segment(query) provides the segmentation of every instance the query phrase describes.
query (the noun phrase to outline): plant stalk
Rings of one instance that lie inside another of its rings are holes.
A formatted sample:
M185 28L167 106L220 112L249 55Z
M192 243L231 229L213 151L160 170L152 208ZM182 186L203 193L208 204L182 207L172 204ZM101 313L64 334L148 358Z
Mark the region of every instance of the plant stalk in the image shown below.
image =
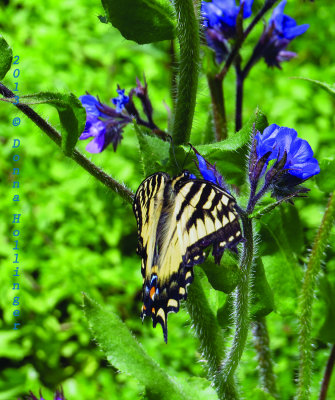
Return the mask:
M326 400L327 392L335 362L335 345L333 345L331 349L331 351L327 364L324 376L322 382L319 400Z
M273 372L273 368L271 354L269 345L270 341L265 318L261 318L253 323L253 338L254 346L256 350L257 354L257 359L259 368L260 380L262 386L264 390L278 400L278 392L277 392L275 376Z
M222 374L226 384L232 380L235 372L243 353L247 339L249 327L249 307L250 277L250 272L254 256L254 242L252 221L245 212L241 211L241 218L243 227L243 231L245 240L244 245L241 263L241 279L234 292L235 298L235 309L234 313L235 327L235 331L232 344L229 352L222 366Z
M111 177L89 160L85 156L75 149L70 157L93 176L114 192L118 194L125 200L131 204L133 201L134 195L132 191L128 189L128 188ZM18 103L15 106L37 125L58 147L61 147L62 138L60 133L56 130L38 114L33 109L27 105ZM1 83L0 84L0 94L7 98L14 98L14 93Z
M196 266L195 271L195 278L192 284L188 288L188 295L186 303L187 310L191 318L194 331L200 342L200 351L206 362L208 377L217 392L219 400L234 400L239 398L235 386L233 379L225 381L221 371L221 365L224 357L225 343L223 332L218 323L217 319L209 305L200 281L202 274Z
M239 53L239 51L243 43L259 21L265 14L275 4L277 0L267 0L260 11L259 11L250 24L244 32L242 38L236 42L225 63L222 69L219 74L217 74L218 79L223 80L228 72L231 66L234 62L236 57Z
M311 324L312 316L312 306L314 301L316 280L321 268L321 264L335 217L335 196L333 192L330 197L320 226L314 241L313 247L309 259L303 280L302 289L299 302L299 324L300 328L299 335L299 349L300 355L298 387L297 392L297 400L308 400L310 397L310 391L312 372Z
M196 96L198 81L199 57L200 46L199 31L199 20L192 0L174 0L174 4L177 18L177 32L180 48L180 58L179 67L178 86L174 117L172 136L173 136L175 145L185 144L189 142L191 131L194 112L196 101Z
M243 102L243 98L244 80L244 76L241 70L240 60L238 60L235 65L236 75L236 98L235 119L235 131L238 132L242 127L242 122Z
M212 106L213 114L213 118L215 130L215 139L217 142L226 139L228 135L227 128L227 123L225 107L223 89L223 82L215 76L208 74L207 77L208 85L210 90Z

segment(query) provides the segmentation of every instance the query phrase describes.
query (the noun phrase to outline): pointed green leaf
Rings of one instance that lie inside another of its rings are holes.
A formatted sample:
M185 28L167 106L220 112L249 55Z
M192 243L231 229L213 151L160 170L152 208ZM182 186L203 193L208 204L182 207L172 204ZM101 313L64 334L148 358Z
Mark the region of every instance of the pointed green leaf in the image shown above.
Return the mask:
M11 47L8 44L1 34L0 35L0 80L2 80L5 76L11 67L13 56Z
M257 258L255 265L252 270L251 275L252 276L251 280L252 284L251 291L252 294L251 299L251 305L250 314L253 319L258 319L267 315L274 310L274 296L266 277L263 264L261 258Z
M138 381L146 387L146 391L149 399L174 400L190 400L193 398L184 392L182 386L178 384L162 370L158 364L147 354L126 326L117 315L110 311L103 309L99 304L92 300L86 295L84 295L84 311L90 327L95 339L105 354L109 362L116 368L135 377Z
M253 132L253 126L255 126L255 130L263 131L268 124L265 116L261 111L257 109L255 114L240 131L230 136L226 140L209 144L195 146L196 148L202 156L206 158L212 164L216 163L217 168L223 176L229 177L229 182L240 184L244 183L245 173L246 154L249 150L249 145ZM189 146L179 146L176 151L178 162L182 162L186 159L185 167L194 172L194 163L193 161L195 157L192 153L187 157L189 150Z
M102 6L104 7L108 20L126 39L135 41L140 44L152 43L153 42L173 39L175 35L175 25L173 17L173 8L171 4L168 0L102 0Z
M20 98L20 103L31 105L38 104L48 104L53 106L57 109L62 127L62 149L66 155L71 155L79 137L85 128L86 118L86 112L79 99L73 93L65 94L46 92L42 92L37 94L22 96Z
M152 135L149 130L139 126L134 122L134 127L136 131L140 148L141 157L144 170L144 175L147 176L159 171L166 170L165 167L169 159L169 150L170 146L169 143L162 140L157 137Z
M323 82L307 78L299 77L295 77L294 79L304 80L309 82L321 88L327 92L334 97L335 97L335 86L334 84L330 84Z
M262 256L262 260L266 274L267 279L272 290L273 291L275 308L280 314L285 315L297 313L297 300L300 287L300 282L297 282L291 265L287 261L287 259L280 253L276 253L278 254Z
M219 290L225 293L230 293L234 290L237 285L239 281L241 273L237 261L227 250L223 255L220 265L215 264L213 257L211 256L200 266L204 271L210 283L214 289Z

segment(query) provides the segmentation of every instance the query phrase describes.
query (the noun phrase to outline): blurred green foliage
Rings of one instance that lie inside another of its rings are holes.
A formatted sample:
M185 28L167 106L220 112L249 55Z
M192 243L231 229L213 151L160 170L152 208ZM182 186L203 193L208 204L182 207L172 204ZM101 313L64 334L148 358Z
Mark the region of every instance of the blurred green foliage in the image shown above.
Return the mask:
M166 372L182 381L192 376L204 377L197 341L193 336L186 310L169 317L169 344L165 346L160 328L152 329L150 321L140 322L141 288L140 260L136 254L136 223L129 206L97 182L64 155L31 121L21 115L21 126L13 127L10 120L18 114L10 104L0 104L1 175L0 222L1 249L0 328L0 400L12 400L30 390L37 392L41 386L45 397L49 399L56 385L62 384L68 399L136 399L143 395L144 388L137 380L113 369L92 340L81 308L83 291L118 314L140 341L148 354L154 358ZM87 91L105 102L115 96L117 84L128 91L145 72L154 109L155 123L165 130L172 102L171 86L173 63L168 41L140 46L124 39L116 29L100 22L97 16L104 13L100 4L89 0L65 1L12 0L0 2L0 30L20 60L19 95L46 91L74 92L78 97ZM291 44L290 49L298 53L298 57L283 65L283 70L270 69L262 62L254 68L246 82L244 117L245 123L259 106L270 122L295 128L301 137L308 140L320 161L330 165L335 151L334 130L334 100L324 91L305 81L288 79L297 76L332 83L335 71L335 26L328 18L335 13L335 4L329 0L322 2L290 2L286 11L301 23L310 23L309 31ZM325 206L329 187L325 181L318 187L314 179L306 184L311 190L309 198L296 200L294 208L287 204L259 221L259 247L268 283L273 291L275 312L271 312L267 318L281 399L292 399L298 363L296 309L302 269ZM102 154L90 155L91 159L118 180L124 182L135 191L143 177L136 131L128 127L116 154L110 148ZM314 307L314 351L313 398L317 398L319 385L330 348L322 339L329 337L325 327L332 326L327 306L331 302L321 289ZM22 213L21 234L21 293L22 327L18 332L12 331L12 216L16 208ZM255 400L266 398L259 389L255 351L250 343L243 355L238 377L246 397ZM193 145L202 143L202 133L208 131L210 103L205 74L201 74L192 137ZM12 139L20 137L20 203L14 206L12 200ZM227 76L225 94L230 131L233 131L234 109L234 72ZM227 296L214 290L204 277L204 283L212 308L216 312L223 308ZM334 248L329 248L323 270L332 291L335 280ZM34 108L60 130L57 111L45 104ZM237 171L221 171L230 183L241 183L244 160L239 157ZM260 24L242 51L246 58L262 29ZM335 399L335 377L332 378L328 399ZM14 79L9 72L3 82L13 89ZM83 152L87 142L79 142L78 146ZM334 229L330 242L335 243Z

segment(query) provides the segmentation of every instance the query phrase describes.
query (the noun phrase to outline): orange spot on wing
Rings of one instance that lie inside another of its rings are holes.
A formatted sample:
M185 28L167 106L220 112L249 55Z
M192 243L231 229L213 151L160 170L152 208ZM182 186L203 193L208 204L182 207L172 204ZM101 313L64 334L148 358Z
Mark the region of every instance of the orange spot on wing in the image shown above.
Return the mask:
M155 314L155 308L153 306L152 311L152 313Z
M146 306L144 304L142 307L143 310L146 310Z
M152 300L155 293L156 290L155 287L152 287L150 291L150 297Z

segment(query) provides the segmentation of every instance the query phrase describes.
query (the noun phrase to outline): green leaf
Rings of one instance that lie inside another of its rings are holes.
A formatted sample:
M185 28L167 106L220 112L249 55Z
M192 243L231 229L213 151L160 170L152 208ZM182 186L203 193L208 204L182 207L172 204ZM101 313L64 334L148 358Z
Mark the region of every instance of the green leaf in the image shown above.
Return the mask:
M257 258L255 265L251 272L251 279L252 283L251 292L252 292L250 313L252 319L258 319L267 315L274 310L274 296L266 277L263 264L261 258Z
M159 366L145 351L118 316L112 312L104 309L97 303L91 299L86 295L84 295L84 311L88 321L91 330L97 342L102 349L106 356L108 361L116 368L135 377L138 381L146 387L147 394L149 399L175 400L190 399L193 398L186 394L182 387L178 384L162 370Z
M62 149L67 156L71 155L79 137L85 128L86 118L86 112L79 99L73 93L65 94L46 92L42 92L37 94L31 95L21 96L20 103L31 105L38 104L48 104L53 106L57 109L62 127Z
M335 86L334 84L330 84L323 82L306 78L300 77L296 77L292 79L295 79L304 80L309 82L321 88L327 92L334 97L335 97Z
M319 285L320 287L320 295L323 299L326 305L326 316L323 324L319 332L318 337L325 343L335 343L335 285L329 282L325 276L320 281Z
M227 176L229 178L229 182L234 183L239 185L243 183L245 179L245 171L246 155L249 149L249 143L253 133L253 126L255 126L255 130L263 131L268 124L265 116L258 108L254 115L240 131L230 136L226 140L209 144L195 146L196 148L202 156L206 158L212 164L216 163L217 168L223 176ZM183 162L186 158L186 168L194 172L194 164L193 162L194 156L187 157L189 150L189 146L179 146L176 151L178 162Z
M277 254L263 256L262 260L266 274L267 279L273 292L275 309L282 315L294 314L297 310L297 300L299 292L299 282L297 282L295 276L292 266L282 254L278 252Z
M145 44L165 40L172 40L175 36L175 25L173 17L173 8L168 0L102 0L102 5L106 13L107 18L112 25L119 30L122 35L128 40L132 40L140 44Z
M0 80L2 80L5 76L11 67L13 56L11 47L8 44L1 34L0 35Z
M316 180L317 184L321 191L328 193L335 191L335 176L334 172L335 168L335 160L331 158L327 159L323 159L320 163L320 168L321 172L317 175Z
M283 230L283 234L285 237L285 242L291 250L291 252L299 256L301 252L304 242L303 231L299 213L296 207L290 204L284 204L279 208L281 216Z
M220 265L215 264L212 256L209 257L201 266L205 273L210 283L214 289L221 291L225 293L230 293L234 290L237 285L240 278L241 271L238 267L238 263L236 259L230 254L226 251L223 255Z
M142 160L144 171L144 176L148 176L154 173L162 170L166 170L166 165L169 159L169 152L170 144L162 140L155 136L153 136L149 130L139 126L134 122L134 127L136 131L140 148L140 152Z

